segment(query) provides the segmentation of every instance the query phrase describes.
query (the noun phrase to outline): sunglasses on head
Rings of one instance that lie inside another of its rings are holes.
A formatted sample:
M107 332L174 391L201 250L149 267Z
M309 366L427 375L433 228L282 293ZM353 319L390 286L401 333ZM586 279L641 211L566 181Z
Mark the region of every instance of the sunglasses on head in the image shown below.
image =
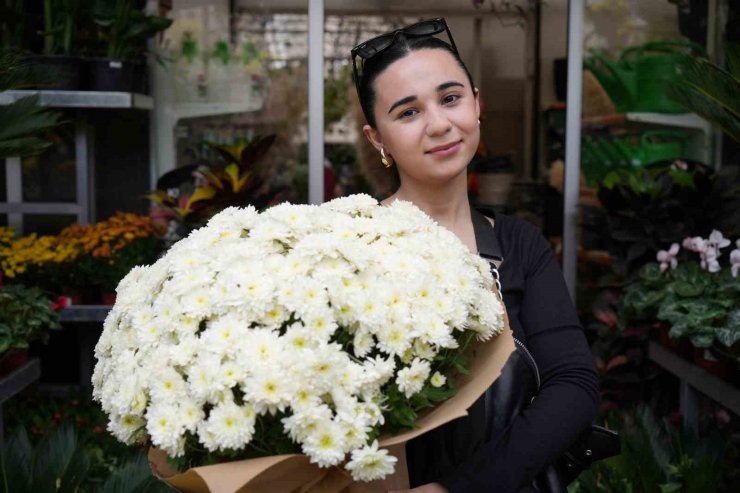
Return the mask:
M456 45L444 18L434 18L436 19L425 20L385 34L376 37L366 41L354 47L351 51L355 84L359 93L360 81L360 71L358 70L357 57L366 60L385 50L395 42L396 37L400 34L407 36L418 37L433 36L442 32L446 32L452 48L455 53L457 53Z

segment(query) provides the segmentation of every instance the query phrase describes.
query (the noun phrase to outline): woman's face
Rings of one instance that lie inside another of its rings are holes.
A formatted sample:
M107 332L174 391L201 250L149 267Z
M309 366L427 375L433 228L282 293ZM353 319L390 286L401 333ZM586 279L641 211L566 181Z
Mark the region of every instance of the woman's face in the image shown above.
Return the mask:
M376 97L375 108L376 128L365 125L364 132L377 149L384 148L386 154L390 154L398 167L402 183L410 179L417 183L438 184L448 181L465 171L478 146L480 136L478 95L474 91L465 72L451 54L441 49L424 49L414 51L391 64L374 81Z

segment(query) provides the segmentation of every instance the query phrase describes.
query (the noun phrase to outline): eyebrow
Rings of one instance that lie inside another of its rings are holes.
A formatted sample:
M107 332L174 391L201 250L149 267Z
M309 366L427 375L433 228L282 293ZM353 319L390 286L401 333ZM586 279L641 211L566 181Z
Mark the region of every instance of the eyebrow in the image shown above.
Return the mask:
M418 99L416 95L412 95L400 99L393 103L388 111L389 115L393 110L399 106L412 102ZM449 81L441 84L437 86L436 91L439 92L443 91L451 87L464 87L464 85L457 81Z

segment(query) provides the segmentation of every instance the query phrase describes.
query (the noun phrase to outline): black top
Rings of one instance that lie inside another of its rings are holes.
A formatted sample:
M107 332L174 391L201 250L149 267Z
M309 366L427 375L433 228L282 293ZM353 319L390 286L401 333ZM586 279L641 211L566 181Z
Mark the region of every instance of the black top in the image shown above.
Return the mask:
M506 433L484 444L485 418L485 404L482 396L469 410L469 415L449 423L408 443L406 448L411 487L438 481L452 493L469 493L480 492L503 493L525 491L539 471L559 457L596 416L599 403L599 386L593 358L564 281L561 270L548 243L538 228L530 223L501 214L495 214L495 227L480 213L473 211L476 242L480 255L487 258L504 257L498 268L505 303L514 337L525 343L538 365L542 381L539 395L530 406L513 421Z

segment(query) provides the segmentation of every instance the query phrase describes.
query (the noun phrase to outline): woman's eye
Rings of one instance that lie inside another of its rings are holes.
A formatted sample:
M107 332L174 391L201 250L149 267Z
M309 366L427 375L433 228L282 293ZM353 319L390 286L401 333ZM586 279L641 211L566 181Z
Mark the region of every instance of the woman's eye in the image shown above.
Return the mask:
M412 109L407 109L400 113L399 118L408 118L415 115L416 110Z
M454 94L450 94L445 96L444 95L443 100L442 99L443 104L449 104L453 103L458 100L461 96Z

